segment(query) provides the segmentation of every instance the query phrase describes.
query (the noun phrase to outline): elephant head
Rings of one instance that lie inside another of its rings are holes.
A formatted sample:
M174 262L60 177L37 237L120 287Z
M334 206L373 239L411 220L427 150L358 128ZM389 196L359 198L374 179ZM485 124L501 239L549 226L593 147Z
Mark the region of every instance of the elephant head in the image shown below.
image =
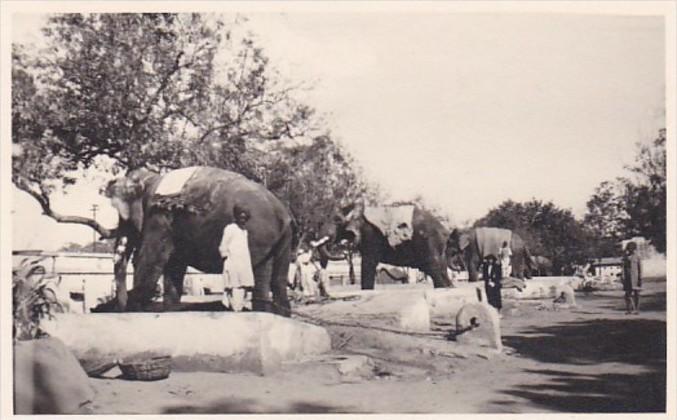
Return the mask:
M352 204L343 208L334 215L332 222L324 225L321 230L321 236L329 238L332 243L348 247L353 249L359 245L361 238L361 220L363 212L363 205L359 204Z
M102 193L111 199L112 206L117 210L122 221L131 223L138 233L142 232L144 215L143 202L143 198L146 187L146 183L148 179L152 174L146 170L140 169L131 172L126 176L118 178L109 182L103 190Z

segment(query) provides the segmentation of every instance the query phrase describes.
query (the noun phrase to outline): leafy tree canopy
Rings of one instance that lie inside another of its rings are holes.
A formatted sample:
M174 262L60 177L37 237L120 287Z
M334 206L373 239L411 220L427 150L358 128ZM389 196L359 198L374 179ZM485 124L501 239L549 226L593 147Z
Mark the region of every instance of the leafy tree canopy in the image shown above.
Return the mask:
M44 213L62 222L88 224L106 237L113 234L91 219L56 214L50 207L50 196L55 190L74 183L73 171L105 166L115 173L140 167L163 170L194 165L208 165L236 171L258 181L265 182L304 219L316 218L340 197L349 197L363 191L355 165L346 152L335 144L312 108L296 100L294 94L304 86L284 84L251 34L243 33L241 17L227 24L222 16L199 14L60 14L51 16L43 30L47 47L35 51L14 44L12 54L13 183L31 195L41 204ZM291 146L285 151L285 145L295 139L306 141ZM307 201L307 190L318 196Z

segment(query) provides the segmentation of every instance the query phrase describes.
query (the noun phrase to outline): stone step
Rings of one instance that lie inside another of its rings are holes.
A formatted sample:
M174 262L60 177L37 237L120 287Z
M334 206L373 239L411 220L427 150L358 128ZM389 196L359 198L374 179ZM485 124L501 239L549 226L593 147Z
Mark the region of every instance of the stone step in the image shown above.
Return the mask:
M193 312L167 312L163 313L126 313L60 314L55 318L44 323L44 328L47 333L62 340L80 360L111 360L128 358L141 353L167 354L172 356L172 368L179 371L248 372L263 374L279 369L284 361L300 360L305 357L324 353L330 350L331 342L328 332L322 327L267 313Z

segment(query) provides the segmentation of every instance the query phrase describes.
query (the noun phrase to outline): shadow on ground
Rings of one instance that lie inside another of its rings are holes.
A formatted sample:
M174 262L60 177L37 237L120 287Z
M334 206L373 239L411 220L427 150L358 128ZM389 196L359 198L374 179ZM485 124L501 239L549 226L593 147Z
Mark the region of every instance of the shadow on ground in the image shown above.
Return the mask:
M170 407L164 410L163 414L249 414L253 413L262 414L275 414L294 413L292 414L344 413L351 412L348 408L299 401L290 403L285 405L271 406L263 405L252 399L229 399L228 401L216 402L206 405L201 406L189 405Z
M522 331L520 335L504 336L502 342L516 350L520 357L529 358L538 362L553 365L553 369L529 370L525 372L547 378L541 383L516 385L502 393L526 399L536 406L551 410L566 412L664 412L666 395L666 321L628 317L617 319L597 319L565 323ZM510 401L492 401L492 405L510 410ZM660 295L654 303L660 305Z

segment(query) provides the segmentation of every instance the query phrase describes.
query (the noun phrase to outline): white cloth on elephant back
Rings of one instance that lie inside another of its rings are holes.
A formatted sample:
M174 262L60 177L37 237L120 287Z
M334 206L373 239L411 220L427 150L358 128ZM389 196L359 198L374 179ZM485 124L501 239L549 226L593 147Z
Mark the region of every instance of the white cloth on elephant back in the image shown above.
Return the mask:
M390 246L394 247L405 241L410 240L413 236L413 219L414 205L401 205L399 206L390 206L366 207L364 211L364 215L367 220L381 230L386 237Z
M475 229L478 250L481 257L485 258L490 255L492 255L498 259L499 257L499 251L503 243L506 242L510 245L512 240L512 230L489 227L481 227Z
M224 288L249 287L254 287L254 278L252 269L251 258L248 245L248 233L246 229L242 229L236 223L231 223L225 227L219 250L221 256L225 258L223 274L224 284Z
M201 167L188 167L185 168L174 170L167 173L163 176L155 192L158 195L171 195L180 193L185 184L195 173Z

